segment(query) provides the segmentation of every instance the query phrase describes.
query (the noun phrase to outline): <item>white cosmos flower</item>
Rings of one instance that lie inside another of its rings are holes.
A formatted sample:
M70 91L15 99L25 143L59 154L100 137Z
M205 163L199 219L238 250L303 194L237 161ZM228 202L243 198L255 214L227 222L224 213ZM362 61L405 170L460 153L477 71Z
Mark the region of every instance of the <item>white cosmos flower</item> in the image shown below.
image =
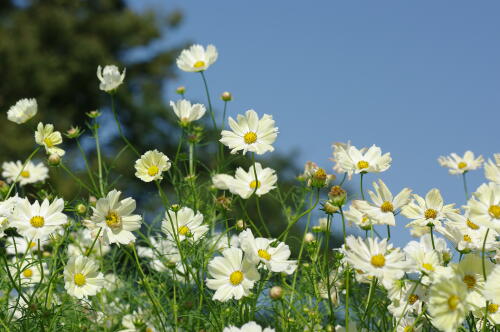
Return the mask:
M204 71L216 61L218 57L218 53L216 48L212 45L208 45L205 50L202 45L195 44L188 49L184 49L178 57L176 62L178 67L182 70L186 72L199 72Z
M159 238L149 237L149 241L150 243L148 247L137 247L138 253L139 256L151 259L150 265L155 271L159 272L163 272L170 268L175 267L177 264L177 269L182 271L183 270L181 262L181 257L178 249L173 241L169 239L165 239Z
M243 115L239 114L236 121L231 117L227 120L232 131L224 130L221 133L222 137L219 141L231 149L231 153L234 154L241 150L242 150L244 155L247 151L254 152L259 155L274 151L274 147L272 145L277 137L278 130L271 115L264 114L260 120L257 114L254 110L249 110Z
M486 162L484 166L485 170L485 177L489 180L498 184L500 184L500 153L498 154L494 154L495 161L493 161L489 159L487 163Z
M114 65L106 65L103 70L99 65L97 71L97 76L100 82L99 88L103 91L108 92L112 92L116 90L123 82L126 74L126 69L123 69L123 72L121 74L118 67Z
M104 243L107 244L115 243L120 244L128 244L135 241L135 237L132 232L140 228L142 219L141 215L132 214L136 207L136 203L134 199L129 197L120 201L121 192L116 190L111 190L106 197L98 199L95 209L93 206L93 214L91 218L91 223L87 222L87 226L93 231L93 235L97 234L99 228L102 228L99 236L104 238Z
M233 194L237 194L244 199L248 199L254 192L259 197L267 193L273 189L276 188L277 176L274 170L270 168L265 168L263 169L260 163L256 162L255 165L252 165L247 172L240 167L236 170L234 179L233 177L219 175L216 179L216 181L225 183L223 185L219 185L219 188L227 187Z
M18 124L21 124L26 122L36 115L37 111L37 104L36 99L33 98L29 99L25 98L20 100L7 111L7 116L8 120Z
M135 176L145 182L150 182L155 180L159 180L163 179L162 173L169 170L171 166L171 163L168 157L164 154L155 149L155 150L148 151L142 155L140 159L136 160L135 165L136 172Z
M361 229L366 230L370 229L370 228L373 223L373 222L370 218L366 213L362 212L351 205L349 209L348 210L344 212L344 214L347 220L348 220L350 224L354 224L361 228Z
M400 320L396 330L396 332L418 332L422 331L423 327L423 325L417 322L416 318L407 315Z
M22 237L10 237L6 239L6 250L8 255L23 255L27 254L34 255L34 251L38 251L38 240L32 240ZM45 239L40 241L40 245L42 251L45 246L49 244L49 239Z
M193 242L197 241L206 234L208 230L208 226L203 223L203 215L199 212L194 212L190 207L183 207L176 212L174 210L170 209L166 211L164 219L162 221L162 231L171 239L175 241L177 239L181 241L188 239Z
M238 328L232 325L224 328L225 329L221 332L274 332L275 330L271 328L266 328L262 329L262 327L253 321L251 321L241 326L241 328Z
M390 167L392 160L390 153L385 153L383 156L380 148L374 145L367 149L366 148L358 149L355 146L338 144L334 146L334 161L336 164L334 169L343 173L347 173L350 180L352 174L367 173L376 173L385 171Z
M408 315L408 313L413 313L418 315L421 312L423 303L427 302L427 287L419 284L415 287L415 282L411 282L406 280L399 280L394 283L401 283L401 288L396 297L391 298L392 302L388 307L389 312L390 312L396 317L401 317L403 314ZM392 291L393 289L388 290Z
M192 122L198 120L205 114L206 110L205 106L201 104L191 104L191 102L185 99L181 99L176 102L170 101L170 105L173 109L174 112L178 118L182 126L187 126Z
M435 282L431 286L429 293L428 309L431 316L431 321L433 325L441 331L450 332L455 332L462 323L470 309L470 305L468 302L468 294L467 287L458 276L448 276L445 278L440 278Z
M103 274L98 270L99 268L98 264L90 258L80 255L79 256L71 256L64 270L64 274L65 288L70 295L80 299L88 296L92 296L97 294L103 286L104 282Z
M40 122L37 127L37 129L35 132L35 139L36 143L40 145L45 147L47 154L55 154L62 157L66 151L56 146L62 144L62 134L58 131L54 131L54 127L52 124L48 124L44 125L44 124Z
M470 217L476 224L495 229L495 230L500 232L500 184L491 182L487 184L485 183L479 187L468 202L466 209L468 209Z
M38 182L43 181L48 178L48 168L42 163L35 164L29 160L25 167L23 167L23 164L20 160L15 162L4 162L2 165L2 176L6 179L8 183L17 182L22 186L29 184Z
M375 224L383 224L393 226L395 226L395 213L410 202L411 189L405 188L394 197L383 181L379 179L379 185L375 181L373 184L375 191L368 191L372 201L371 203L361 200L355 200L352 204L356 209L367 214Z
M143 309L139 309L131 314L128 314L122 317L122 325L126 328L118 331L119 332L155 332L157 331L153 324L148 321L147 316L142 310Z
M445 219L446 216L457 212L453 204L444 205L442 196L438 189L434 188L427 193L425 199L416 194L413 194L414 201L410 203L402 208L402 214L406 217L413 220L405 226L407 227L420 228L421 232L424 234L428 232L429 225L435 226L438 230L441 226L441 220Z
M16 276L19 271L18 276L23 287L32 286L40 282L42 278L42 268L44 276L46 276L48 269L46 263L42 263L42 267L40 266L40 262L36 259L31 256L28 256L22 259L13 259L12 265L9 269L12 275Z
M246 259L243 259L243 251L238 248L227 248L222 253L223 257L216 257L211 260L208 265L208 273L211 278L206 280L207 287L215 291L213 296L213 300L218 300L224 302L233 298L239 300L244 296L248 296L256 281L260 280L260 275L255 265Z
M491 301L494 303L498 303L500 298L500 265L496 265L491 271L487 277L487 280L484 286L484 293L483 291L484 296L487 300Z
M404 251L410 263L409 267L412 272L418 272L426 274L422 279L422 284L427 285L431 282L435 272L440 270L444 263L442 257L438 251L428 247L428 241L422 239L429 238L429 240L431 235L427 234L421 237L420 242L415 241L411 241L405 246Z
M386 239L381 240L369 238L365 240L359 237L348 236L342 250L344 253L346 262L355 267L363 275L370 278L377 277L387 289L395 279L400 279L408 269L408 264L405 260L404 253L401 252L399 248L394 248L392 244L388 244Z
M4 236L4 232L7 228L11 227L10 222L11 217L12 217L16 207L19 201L23 200L17 196L17 193L16 196L8 198L7 200L0 202L0 238Z
M273 272L284 272L287 274L292 274L297 267L297 261L288 260L291 254L289 247L284 243L273 239L259 238L261 237L255 238L250 229L248 229L241 232L239 235L240 244L242 249L245 253L245 257L253 263L257 265L260 261L269 270Z
M449 174L462 174L475 169L480 168L484 160L482 156L475 157L473 152L469 151L466 151L463 157L460 156L455 153L451 153L450 156L442 156L438 158L438 161L441 166L449 168Z
M64 208L64 200L60 198L50 203L48 199L46 199L40 204L39 200L30 205L29 199L24 199L18 202L14 211L14 213L10 221L10 225L16 228L19 234L33 241L40 239L42 240L47 238L51 234L55 233L62 225L68 222L67 216L62 212Z

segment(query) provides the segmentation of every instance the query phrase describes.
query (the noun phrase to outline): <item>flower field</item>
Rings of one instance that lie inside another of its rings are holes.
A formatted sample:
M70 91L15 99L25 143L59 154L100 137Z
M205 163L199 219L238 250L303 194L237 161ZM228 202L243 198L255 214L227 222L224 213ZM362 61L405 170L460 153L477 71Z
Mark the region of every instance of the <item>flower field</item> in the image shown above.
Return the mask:
M177 89L179 99L169 103L182 131L176 155L167 155L153 146L149 151L139 151L122 128L114 96L127 78L126 70L110 64L97 68L96 87L111 101L109 109L88 112L86 128L57 128L48 123L30 121L39 111L36 99L21 99L6 114L11 126L36 126L33 135L33 152L23 160L3 161L0 188L0 331L222 331L226 332L317 331L389 331L406 332L429 331L498 331L500 327L500 153L484 158L470 151L437 158L437 162L464 184L464 202L448 202L437 187L425 193L414 193L410 183L398 193L376 176L391 171L394 156L377 146L357 147L349 143L332 143L331 169L324 169L309 161L290 187L282 183L281 174L267 164L279 132L273 116L254 110L239 110L235 118L225 114L233 96L226 91L216 99L211 97L208 73L219 57L215 46L194 45L180 52L175 64L187 75L198 75L205 87L206 105L187 99L184 86ZM123 151L135 154L135 162L125 166L138 182L145 182L162 205L152 213L127 194L130 190L112 175ZM65 143L86 138L96 147L97 165L89 163L84 150L80 149L84 172L78 172L65 163ZM101 121L107 114L118 131L123 149L109 159L100 145ZM48 168L66 173L79 188L77 197L64 197L51 183ZM401 248L391 244L391 230L398 224L404 224L414 239ZM484 172L484 183L470 193L467 186L468 172ZM209 148L216 163L206 166L198 156L199 148ZM335 249L331 240L333 224L341 225L340 246ZM204 134L203 121L218 134L214 139ZM286 220L281 229L272 226L277 217ZM262 207L264 198L272 203L272 213ZM361 182L355 191L349 184L353 177ZM362 180L369 174L373 184ZM223 108L222 115L215 111L215 106ZM301 229L298 237L293 229Z

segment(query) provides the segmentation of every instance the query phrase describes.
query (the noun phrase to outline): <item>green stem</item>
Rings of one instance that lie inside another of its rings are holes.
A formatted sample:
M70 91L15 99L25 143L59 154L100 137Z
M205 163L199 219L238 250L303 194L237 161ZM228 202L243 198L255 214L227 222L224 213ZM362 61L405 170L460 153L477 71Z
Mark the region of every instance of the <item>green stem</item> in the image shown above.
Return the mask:
M97 120L94 125L94 135L96 143L96 147L98 162L98 179L101 197L104 197L105 195L103 183L102 166L101 152L99 138L98 130L99 126L97 122Z
M349 303L349 286L350 276L349 267L347 264L345 274L345 290L346 288L345 297L345 325L346 331L349 331L349 320L350 316Z
M138 156L140 156L140 154L136 149L130 142L126 137L123 132L117 113L115 109L115 105L114 98L113 94L111 94L112 113L113 113L115 121L116 122L119 133L122 139L131 150Z
M15 179L12 183L4 199L5 200L9 198L12 191L19 178L27 165L38 151L40 150L40 147L37 147L29 156L25 161L21 169Z
M212 106L211 101L210 95L206 78L203 71L200 72L200 73L202 77L208 101L209 111L210 116L213 123L213 128L214 126L215 131L218 131L217 127L213 110Z
M66 167L62 161L61 161L60 165L63 170L74 180L81 186L87 190L88 192L93 194L95 193L93 189L91 188L81 180Z
M482 268L484 280L486 283L487 279L486 269L485 256L485 248L487 239L490 229L491 228L487 228L484 239L482 247Z
M83 159L85 164L88 176L96 192L97 191L98 191L97 185L96 184L87 158L86 157L85 153L78 139L79 138L75 138L76 142Z
M193 142L189 142L189 175L190 177L194 177L195 173L194 168L194 144Z
M433 231L433 226L429 226L430 228L431 240L433 249L435 250L435 245Z
M360 190L362 199L365 200L364 192L363 187L363 179L365 172L361 172L360 175Z
M466 172L462 173L463 184L466 200L466 202L469 198L469 196L467 186L466 176Z

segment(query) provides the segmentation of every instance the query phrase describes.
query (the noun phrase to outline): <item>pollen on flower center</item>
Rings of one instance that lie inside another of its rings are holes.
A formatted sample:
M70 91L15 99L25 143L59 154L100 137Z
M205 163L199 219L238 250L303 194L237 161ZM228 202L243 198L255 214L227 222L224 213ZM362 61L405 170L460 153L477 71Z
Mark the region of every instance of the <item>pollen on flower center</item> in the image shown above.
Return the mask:
M489 313L496 313L498 311L499 307L499 305L498 304L490 303L487 308Z
M198 60L200 61L195 62L193 65L194 68L199 68L197 69L204 67L206 66L204 65L206 65L204 61Z
M251 144L256 142L257 138L257 134L254 132L250 132L252 131L248 132L244 135L244 142L247 144Z
M466 234L464 235L463 236L463 240L470 243L471 241L472 243L472 240L470 236Z
M385 266L385 259L384 255L380 254L378 254L371 257L371 264L375 267L380 268L384 266Z
M488 210L489 214L496 219L500 219L500 205L491 205Z
M230 277L230 281L232 285L236 286L240 284L243 281L244 277L243 273L240 271L235 271L231 273Z
M458 296L454 295L453 295L449 297L447 303L448 301L448 306L450 310L455 310L457 307L460 301L460 298Z
M250 188L254 189L256 188L260 188L261 184L260 181L256 181L254 180L249 184Z
M271 258L271 256L267 251L263 249L259 249L258 251L258 255L262 258L267 260L268 262Z
M470 275L465 275L463 279L464 282L470 290L472 288L476 285L476 278L474 276Z
M415 294L411 294L408 298L408 302L411 306L412 305L418 301L419 300L419 296Z
M48 137L44 139L44 142L47 147L49 147L49 148L54 146L54 142Z
M30 241L28 245L28 246L30 249L36 246L36 243L34 241Z
M178 233L181 235L186 236L190 234L190 228L184 225L180 227L179 226Z
M367 161L361 160L362 161L358 161L357 165L358 169L365 169L369 167L369 163Z
M435 219L437 216L437 211L433 209L426 209L424 213L425 219Z
M107 226L111 228L115 228L120 226L121 224L121 219L119 215L115 212L114 211L110 211L107 215L105 219Z
M85 275L81 274L82 273L78 273L74 275L74 283L78 286L84 286L86 283L86 279Z
M44 226L45 221L43 217L41 216L35 216L30 219L30 223L33 227L38 228L40 228Z
M404 332L413 332L414 329L413 328L411 325L409 325L405 327L403 331Z
M433 265L429 263L423 263L422 266L425 270L430 271L435 271L435 269Z
M380 208L382 212L392 212L394 211L394 207L392 203L393 202L385 201L381 206Z
M21 177L26 178L30 177L30 172L25 170L20 173Z
M475 230L479 229L480 228L477 224L473 223L470 219L467 219L466 223L469 228Z
M150 176L154 176L158 174L159 170L157 166L153 165L148 168L148 175Z
M462 161L463 162L459 162L457 166L458 166L459 169L463 169L467 167L468 166L467 163Z
M31 278L33 274L33 271L31 269L27 269L23 271L23 276L27 278Z

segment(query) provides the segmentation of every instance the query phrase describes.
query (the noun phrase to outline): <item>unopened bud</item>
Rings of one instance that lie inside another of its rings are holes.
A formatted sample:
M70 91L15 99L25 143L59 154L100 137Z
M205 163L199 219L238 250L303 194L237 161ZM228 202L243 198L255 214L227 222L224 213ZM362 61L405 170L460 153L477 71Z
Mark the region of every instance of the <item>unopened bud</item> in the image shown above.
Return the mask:
M177 86L176 92L177 94L184 95L184 94L186 90L185 86L179 86L178 88Z
M246 223L241 219L240 219L236 221L236 226L238 230L244 230L246 227Z
M82 132L78 126L74 127L72 127L66 131L66 136L69 138L76 138L80 136Z
M221 94L221 99L226 102L231 101L232 99L232 94L229 92L226 91Z
M283 288L279 286L274 286L270 289L269 294L269 296L274 300L278 300L282 298L283 296Z
M222 210L230 210L232 201L231 197L224 196L220 196L215 199L215 201L216 207Z
M61 157L57 154L51 154L48 158L48 164L51 166L57 166L59 165L61 161Z
M307 232L309 233L306 233L304 237L304 241L307 243L310 243L314 241L315 239L315 237L313 233Z
M176 213L177 212L181 209L181 206L178 204L172 204L171 206L171 210Z
M78 214L82 214L83 215L87 211L87 207L84 204L80 203L81 204L77 204L76 208L75 206L76 211Z
M327 201L328 202L325 202L323 206L323 210L326 214L330 214L330 215L335 213L339 211L339 207L334 205L331 203Z
M98 199L94 196L89 196L89 203L90 205L95 207L97 200Z
M101 114L98 110L92 110L94 111L87 112L86 115L91 118L96 118L102 115Z
M337 185L332 187L328 195L332 204L338 207L342 206L345 203L347 195L346 191L341 187Z

